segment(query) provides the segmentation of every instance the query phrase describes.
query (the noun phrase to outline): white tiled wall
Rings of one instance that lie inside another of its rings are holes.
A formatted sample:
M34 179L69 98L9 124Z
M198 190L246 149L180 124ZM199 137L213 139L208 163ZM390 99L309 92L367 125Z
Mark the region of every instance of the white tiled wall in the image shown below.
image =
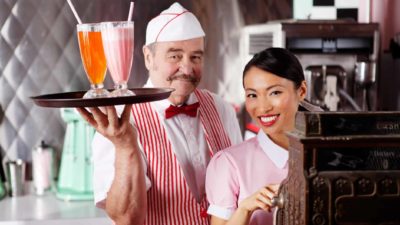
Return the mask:
M334 0L334 6L313 6L313 0L293 0L293 14L295 19L337 19L337 9L352 9L356 8L357 9L362 5L366 4L367 0ZM360 12L359 17L360 19Z

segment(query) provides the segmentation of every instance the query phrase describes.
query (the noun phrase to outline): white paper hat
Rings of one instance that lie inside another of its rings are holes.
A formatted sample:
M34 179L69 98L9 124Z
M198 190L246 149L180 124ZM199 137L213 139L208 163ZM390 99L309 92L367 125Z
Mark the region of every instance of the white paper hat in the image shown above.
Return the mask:
M146 45L156 42L178 41L187 40L200 37L204 37L205 35L200 23L196 17L190 12L186 9L182 7L179 3L175 2L167 9L163 11L156 17L151 20L148 24L146 34Z

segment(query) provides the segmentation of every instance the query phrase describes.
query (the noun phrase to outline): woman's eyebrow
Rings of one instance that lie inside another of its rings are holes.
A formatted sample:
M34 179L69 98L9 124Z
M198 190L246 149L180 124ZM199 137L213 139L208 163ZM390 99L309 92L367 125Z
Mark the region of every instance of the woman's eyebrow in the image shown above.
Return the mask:
M277 84L269 86L264 90L268 90L267 91L273 88L278 87L284 87L284 86L280 84ZM256 89L252 88L245 88L246 91L256 91Z

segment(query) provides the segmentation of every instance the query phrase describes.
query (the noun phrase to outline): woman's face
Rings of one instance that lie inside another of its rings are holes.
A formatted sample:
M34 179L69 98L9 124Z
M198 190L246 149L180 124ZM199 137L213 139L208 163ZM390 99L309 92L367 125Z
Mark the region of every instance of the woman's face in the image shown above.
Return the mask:
M244 77L244 85L246 98L245 103L247 111L252 118L266 134L271 137L278 136L294 128L294 123L295 115L297 111L299 102L304 99L306 92L306 85L304 81L299 89L295 89L295 85L293 81L283 78L255 67L251 67L246 73Z

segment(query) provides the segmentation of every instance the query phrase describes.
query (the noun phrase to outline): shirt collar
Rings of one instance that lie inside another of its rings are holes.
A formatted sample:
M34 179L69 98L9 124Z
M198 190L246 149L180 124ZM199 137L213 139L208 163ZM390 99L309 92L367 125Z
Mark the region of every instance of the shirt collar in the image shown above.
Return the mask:
M165 117L165 111L172 103L167 99L162 100L153 102L152 101L153 105L158 112ZM197 96L196 96L193 91L189 96L188 101L187 99L186 104L192 104L198 102ZM149 78L144 86L144 88L154 88L154 86Z
M281 147L276 144L261 130L260 130L257 135L257 139L262 149L266 154L273 162L277 167L281 169L284 168L287 163L289 155L288 150L285 149Z

